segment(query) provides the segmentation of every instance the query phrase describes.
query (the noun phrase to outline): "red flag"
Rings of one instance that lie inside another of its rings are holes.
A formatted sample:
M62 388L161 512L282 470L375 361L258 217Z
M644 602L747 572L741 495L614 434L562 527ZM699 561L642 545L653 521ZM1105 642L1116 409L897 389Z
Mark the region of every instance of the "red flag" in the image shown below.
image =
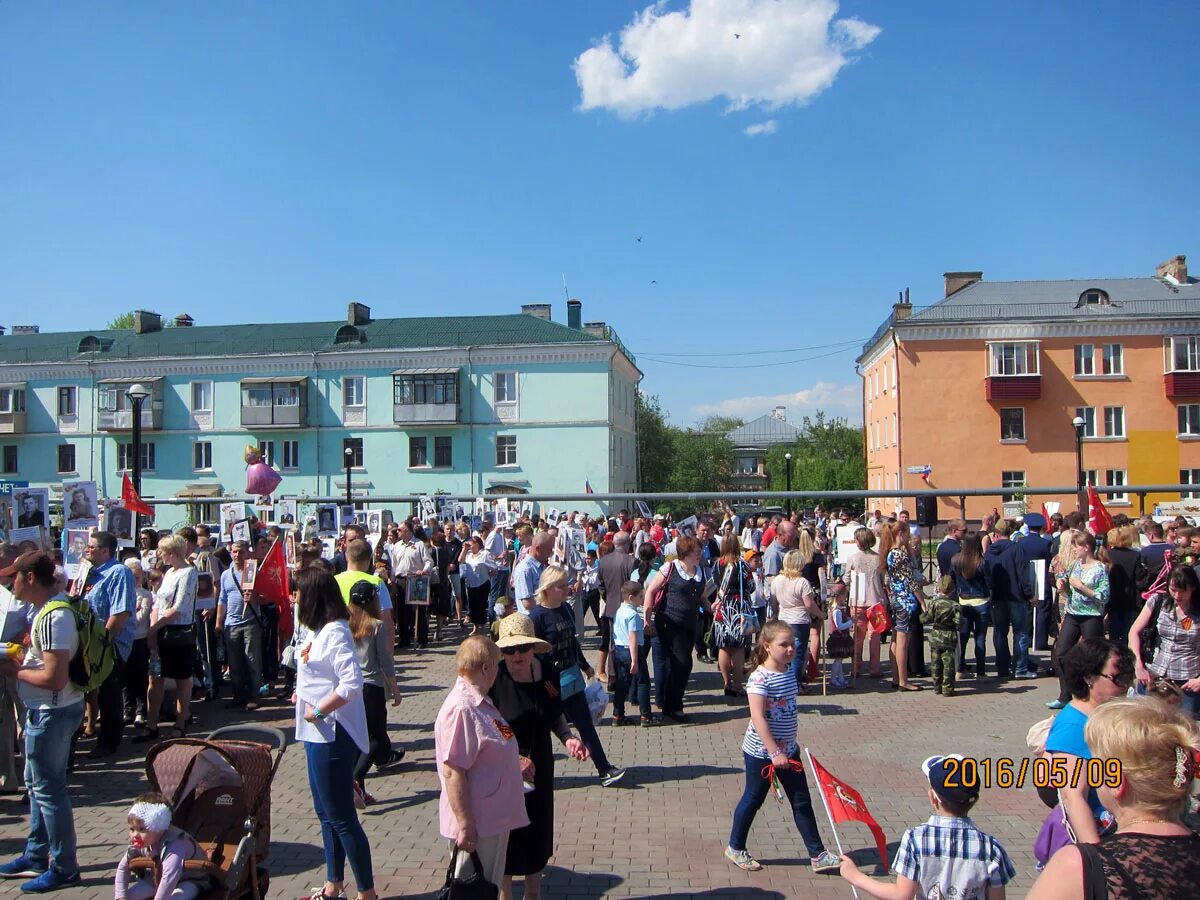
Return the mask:
M1101 537L1114 527L1112 518L1093 486L1088 484L1088 505L1089 509L1088 528L1094 536Z
M154 508L145 503L134 489L127 471L123 475L122 492L122 502L125 508L133 512L154 518Z
M594 492L589 479L585 479L585 494L593 494Z
M287 605L290 598L287 568L283 544L279 539L275 539L264 557L260 562L253 589L265 602L278 604L282 613L282 608Z
M806 754L814 772L818 787L823 797L827 811L833 823L855 821L866 824L875 838L882 865L886 868L888 864L886 850L887 843L883 830L870 813L861 795L854 789L831 774L819 764L815 758L806 750Z

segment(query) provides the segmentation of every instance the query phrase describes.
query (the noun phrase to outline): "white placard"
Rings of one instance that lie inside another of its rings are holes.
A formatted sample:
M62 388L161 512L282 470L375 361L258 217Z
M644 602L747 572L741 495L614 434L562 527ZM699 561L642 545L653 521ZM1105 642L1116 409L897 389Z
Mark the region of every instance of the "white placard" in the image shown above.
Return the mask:
M856 552L858 548L854 536L856 531L863 526L856 524L840 525L836 527L834 551L834 560L836 564L844 565L852 553Z

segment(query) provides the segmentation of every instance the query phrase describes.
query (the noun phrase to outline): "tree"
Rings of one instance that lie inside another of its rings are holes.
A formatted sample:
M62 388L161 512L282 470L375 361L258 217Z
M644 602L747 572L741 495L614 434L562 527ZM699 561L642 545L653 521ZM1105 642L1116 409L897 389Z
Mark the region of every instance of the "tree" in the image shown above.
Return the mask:
M657 395L647 395L638 390L636 394L636 405L635 409L640 476L639 480L640 490L647 492L663 492L668 490L668 483L673 459L674 433L678 429L672 429L667 423Z
M724 436L745 424L744 420L738 417L711 415L701 421L696 430L702 433Z
M823 412L818 411L815 418L804 417L799 438L794 444L774 446L768 453L766 465L770 478L770 490L786 490L786 452L792 452L792 489L802 491L866 490L866 472L863 451L863 428L850 426L845 419L837 418L826 420ZM824 505L857 505L857 501L846 500L825 501Z
M695 429L682 432L675 442L674 458L669 481L669 491L690 493L709 492L729 489L733 467L732 444L721 434L710 434Z
M134 311L128 311L119 315L107 323L106 329L110 330L132 330L134 327ZM163 316L162 321L163 327L174 327L174 321L172 318Z

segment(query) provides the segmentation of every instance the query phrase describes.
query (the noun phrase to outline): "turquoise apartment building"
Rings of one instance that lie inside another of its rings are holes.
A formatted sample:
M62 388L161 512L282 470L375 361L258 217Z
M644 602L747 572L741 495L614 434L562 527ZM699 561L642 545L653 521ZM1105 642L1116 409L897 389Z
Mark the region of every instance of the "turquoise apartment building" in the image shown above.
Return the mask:
M130 385L141 384L152 392L142 411L142 495L151 498L188 498L196 503L192 516L213 521L216 497L245 495L244 446L255 443L284 479L274 496L345 496L345 449L352 450L351 490L355 498L441 492L470 497L484 493L535 494L635 491L638 470L634 396L642 373L613 330L603 322L583 323L581 302L570 300L566 325L552 321L549 304L530 304L514 315L373 319L369 307L351 302L344 321L198 326L183 314L168 328L156 313L137 311L131 331L41 332L34 326L17 326L0 338L0 479L50 487L53 500L63 480L96 480L101 496L120 496L122 473L132 466Z

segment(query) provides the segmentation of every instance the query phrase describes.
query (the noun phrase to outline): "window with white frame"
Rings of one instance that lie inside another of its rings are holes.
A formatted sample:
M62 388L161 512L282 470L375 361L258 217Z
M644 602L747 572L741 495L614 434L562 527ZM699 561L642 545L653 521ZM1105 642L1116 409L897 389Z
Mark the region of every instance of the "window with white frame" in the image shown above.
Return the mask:
M888 374L886 362L881 367L881 393L885 395L888 391Z
M77 471L76 464L76 449L74 444L66 443L57 446L57 473L62 474L74 473Z
M1111 487L1121 487L1127 485L1127 470L1121 469L1105 469L1105 485ZM1109 502L1122 503L1128 502L1128 495L1124 492L1108 494L1108 498Z
M26 393L24 388L0 387L0 414L17 414L26 412Z
M284 440L282 443L283 456L282 461L282 468L286 470L293 469L297 469L300 467L299 454L299 440Z
M1102 374L1108 376L1118 376L1124 374L1123 357L1123 344L1104 344L1102 350Z
M898 443L898 424L897 413L892 413L891 418L891 433L892 439L891 443L895 447Z
M1074 372L1075 376L1091 376L1095 374L1094 367L1095 347L1091 344L1080 344L1074 346Z
M1194 468L1189 469L1181 469L1179 475L1179 484L1188 484L1197 486L1197 490L1193 491L1185 491L1181 493L1181 499L1200 499L1200 469Z
M343 408L360 408L365 406L365 376L344 376L342 380L343 392Z
M1104 411L1105 437L1112 438L1122 438L1126 436L1125 425L1125 411L1123 406L1105 406Z
M1195 372L1200 371L1200 337L1190 336L1181 336L1168 338L1166 349L1166 372Z
M1077 407L1075 411L1075 417L1083 420L1082 436L1085 438L1092 438L1096 437L1096 421L1095 408L1091 407Z
M1001 488L1017 488L1026 486L1026 472L1023 470L1003 470L1001 474Z
M513 466L517 465L517 440L516 436L510 435L499 435L496 439L496 466Z
M1180 404L1178 408L1178 434L1182 436L1200 436L1200 404Z
M1084 475L1084 481L1085 485L1099 485L1098 476L1098 471L1095 469L1085 469L1083 473Z
M364 438L343 438L343 469L345 466L346 457L349 456L351 468L364 468Z
M494 397L494 403L498 404L505 403L516 403L518 398L517 387L517 372L496 372L493 377Z
M271 466L275 465L275 442L272 440L261 440L258 445L260 454L262 461Z
M212 443L208 441L198 441L193 444L193 471L208 471L212 470Z
M449 436L435 436L434 441L434 459L433 466L440 468L449 468L453 466L452 455L452 438Z
M60 417L68 417L77 415L77 387L72 385L59 386L57 393L57 415Z
M426 467L429 465L428 454L428 439L424 436L409 436L409 467Z
M209 381L191 382L191 412L213 412L213 382Z
M893 358L890 363L891 369L891 379L893 387L894 388L898 387L898 380L897 375L896 362Z
M1025 421L1025 410L1021 407L1015 408L1000 408L1000 440L1005 441L1022 442L1026 440Z
M142 442L140 455L141 471L145 473L155 471L155 442ZM133 443L118 443L118 471L132 471L133 453Z
M1040 375L1039 346L1038 342L997 342L988 344L989 360L988 375L994 377Z

